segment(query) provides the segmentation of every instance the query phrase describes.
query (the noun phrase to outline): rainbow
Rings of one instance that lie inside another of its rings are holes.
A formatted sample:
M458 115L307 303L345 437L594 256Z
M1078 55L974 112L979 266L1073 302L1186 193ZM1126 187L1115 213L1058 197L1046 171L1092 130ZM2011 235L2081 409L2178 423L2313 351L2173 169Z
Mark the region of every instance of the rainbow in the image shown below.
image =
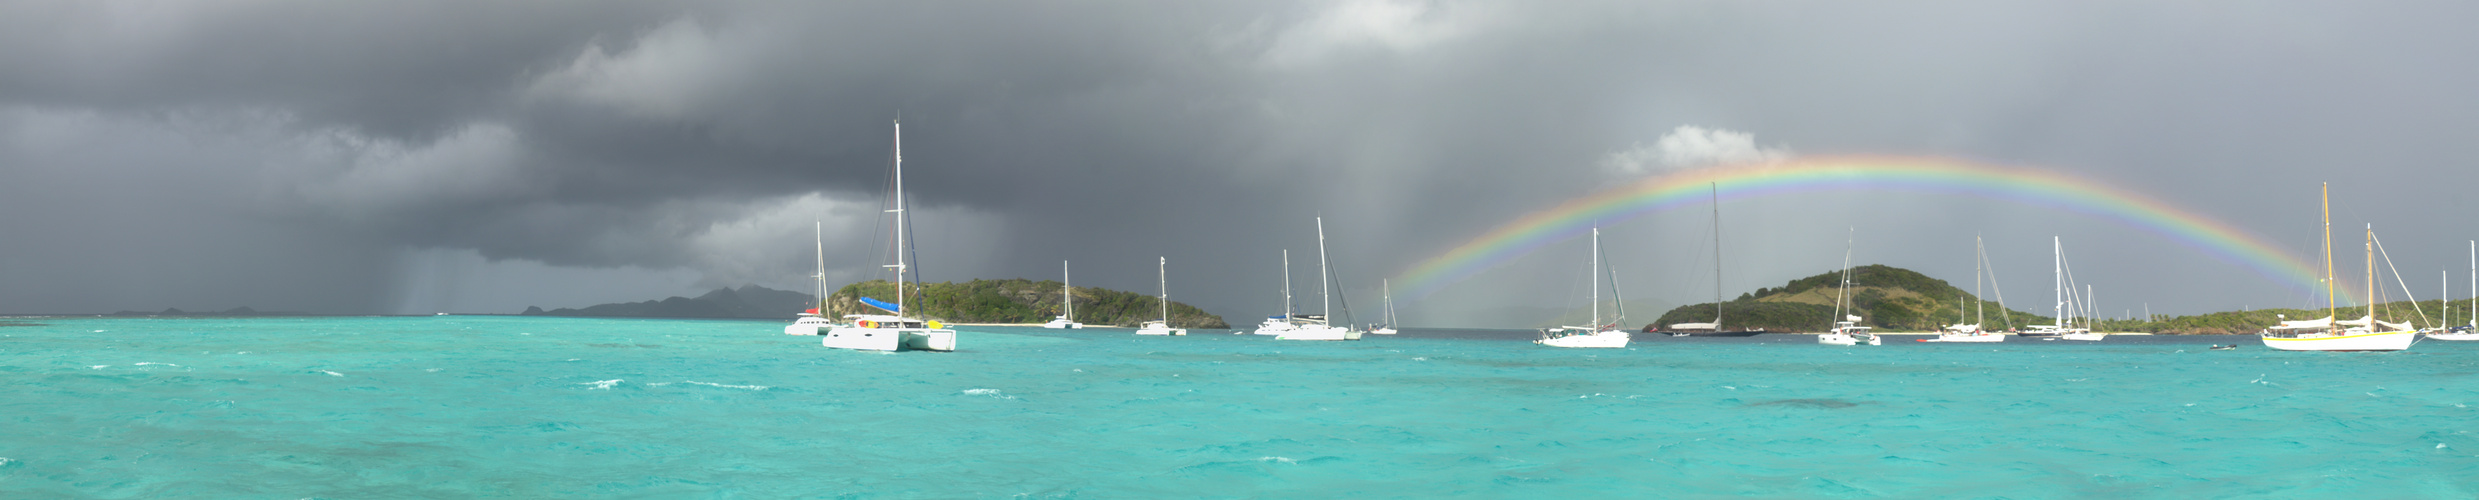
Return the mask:
M1400 280L1415 299L1550 244L1582 235L1595 224L1607 224L1665 210L1707 203L1709 185L1718 184L1722 198L1734 199L1826 191L1894 191L1957 194L2070 211L2141 229L2302 290L2321 292L2320 269L2252 233L2132 191L2053 171L1990 165L1947 159L1870 156L1805 157L1778 163L1713 167L1654 177L1573 200L1508 222L1411 268ZM2341 291L2338 297L2348 302L2354 297Z

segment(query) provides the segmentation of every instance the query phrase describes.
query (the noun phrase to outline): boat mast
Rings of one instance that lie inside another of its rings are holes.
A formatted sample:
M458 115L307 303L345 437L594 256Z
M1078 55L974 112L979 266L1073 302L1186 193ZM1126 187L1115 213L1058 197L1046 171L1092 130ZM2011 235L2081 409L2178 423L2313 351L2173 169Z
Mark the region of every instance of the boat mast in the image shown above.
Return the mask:
M1974 291L1976 323L1984 324L1984 306L1985 300L1981 295L1981 279L1985 266L1984 243L1979 235L1975 235L1975 291Z
M894 121L895 155L894 179L895 189L895 207L887 212L895 213L895 243L896 263L887 267L895 268L895 296L897 307L896 315L900 320L906 312L904 286L906 271L905 251L906 243L905 205L901 174L901 160L900 119Z
M817 263L816 272L814 276L817 280L819 304L816 304L819 317L828 317L825 301L827 296L824 268L822 233L822 221L813 220L813 236L816 240L817 252Z
M2062 265L2062 242L2057 236L2053 236L2053 294L2055 301L2053 308L2053 313L2056 317L2054 322L2059 329L2069 328L2069 324L2066 320L2064 305L2065 301L2063 282L2064 277Z
M2473 293L2470 324L2479 328L2479 240L2472 240L2471 245L2471 289Z
M1713 225L1714 229L1715 265L1714 269L1715 279L1714 295L1715 299L1716 315L1714 322L1714 331L1719 333L1721 326L1723 295L1723 289L1721 271L1721 238L1719 230L1718 213L1718 192L1717 183L1709 183L1711 192Z
M1591 310L1591 316L1588 324L1592 332L1598 332L1601 324L1599 321L1598 310L1599 255L1599 236L1598 227L1593 227L1591 234L1591 259L1588 263L1589 267L1588 273L1591 274L1591 288L1590 292Z
M1322 228L1322 217L1317 217L1316 221L1320 254L1321 278L1321 303L1322 313L1321 324L1331 325L1331 282L1329 265L1326 251L1325 238Z
M2367 311L2370 322L2368 326L2370 332L2379 331L2373 321L2373 315L2375 311L2375 301L2374 285L2375 275L2373 274L2374 248L2372 229L2372 223L2368 223L2366 231L2367 239L2366 247L2367 263L2366 279L2367 293L2364 300L2370 300L2367 304Z
M1294 321L1294 300L1291 293L1292 289L1287 249L1282 249L1283 261L1283 303L1282 308L1285 312L1284 321Z
M1387 326L1391 328L1396 326L1396 322L1394 310L1391 304L1390 279L1381 279L1381 287L1384 299L1385 315L1384 321Z
M1069 270L1069 262L1064 260L1062 264L1063 274L1063 291L1064 313L1063 318L1070 323L1074 322L1073 316L1072 293L1072 275Z
M2328 319L2338 322L2337 309L2337 298L2335 290L2331 241L2329 201L2329 183L2324 183L2320 189L2320 197L2322 210L2324 239L2323 258L2327 273L2324 278L2328 300ZM2339 331L2338 323L2328 324L2328 331Z
M1166 271L1167 261L1166 257L1158 257L1158 275L1162 315L1162 319L1166 327L1168 326L1167 319L1167 279Z
M1835 333L1841 333L1840 324L1847 321L1847 316L1844 308L1846 301L1847 289L1849 285L1850 265L1850 259L1851 249L1855 239L1855 227L1850 229L1849 233L1846 237L1846 252L1837 293L1837 300L1835 306L1835 315L1832 319L1832 323L1836 327L1831 331Z

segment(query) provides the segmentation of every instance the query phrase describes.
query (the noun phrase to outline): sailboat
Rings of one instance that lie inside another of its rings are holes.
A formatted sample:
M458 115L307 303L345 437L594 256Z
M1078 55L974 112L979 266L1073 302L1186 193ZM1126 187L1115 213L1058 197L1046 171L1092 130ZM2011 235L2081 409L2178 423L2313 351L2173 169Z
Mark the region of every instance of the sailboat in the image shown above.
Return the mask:
M1833 327L1829 332L1818 335L1819 344L1852 346L1863 343L1869 345L1881 345L1882 339L1872 333L1872 327L1857 325L1864 318L1848 313L1853 312L1848 299L1848 289L1850 285L1850 263L1851 247L1850 242L1846 241L1846 251L1835 306Z
M1982 327L1985 321L1984 305L1978 313L1978 321L1968 324L1961 324L1959 316L1957 323L1944 328L1936 339L1921 339L1922 342L1972 342L1976 343L1995 342L2002 342L2005 336L2000 333L1985 331ZM1975 282L1974 299L1980 294L1979 286L1985 273L1986 265L1984 253L1979 252L1985 243L1975 236L1975 260ZM1958 297L1958 317L1961 313L1962 298Z
M1291 293L1290 273L1287 248L1282 253L1283 284L1282 293L1282 309L1284 314L1268 317L1252 332L1257 335L1279 335L1296 329L1292 321L1293 317L1297 315Z
M1383 304L1382 324L1369 328L1368 333L1375 334L1391 335L1399 333L1396 329L1397 321L1391 301L1390 280L1381 280Z
M820 310L823 306L823 298L827 296L824 266L822 235L822 222L813 221L813 235L817 249L817 267L813 277L817 280L819 302L805 312L799 314L795 321L784 329L784 334L795 335L821 335L825 330L837 326Z
M1667 326L1667 333L1673 336L1746 337L1766 333L1761 329L1744 329L1734 332L1723 332L1723 287L1721 277L1721 243L1718 213L1718 193L1717 184L1711 184L1714 249L1714 295L1715 319L1708 323L1674 323ZM1647 333L1661 333L1653 331L1649 324L1646 328Z
M2397 351L2409 348L2419 336L2405 324L2384 322L2374 319L2375 296L2374 287L2374 237L2371 224L2367 232L2367 285L2369 302L2366 316L2358 320L2337 321L2337 299L2332 292L2333 283L2329 204L2329 184L2323 188L2325 237L2324 260L2328 271L2325 279L2328 302L2328 317L2312 320L2283 321L2259 334L2266 346L2274 349L2296 351Z
M2426 334L2427 338L2437 340L2462 341L2479 340L2479 241L2473 241L2471 249L2471 284L2473 292L2472 305L2465 310L2470 316L2470 321L2464 325L2452 327L2445 331Z
M2091 285L2086 284L2078 304L2081 312L2077 313L2082 322L2079 327L2066 329L2058 337L2063 340L2078 341L2099 341L2105 339L2109 333L2092 331L2097 310Z
M1618 326L1625 321L1623 311L1623 297L1619 297L1613 271L1611 282L1614 298L1619 304L1618 315L1606 324L1599 315L1598 293L1602 262L1598 228L1594 227L1591 233L1590 273L1592 278L1590 316L1587 326L1565 326L1541 329L1542 337L1534 343L1554 347L1579 348L1624 348L1630 342L1630 332Z
M906 256L909 249L906 244L907 212L902 184L900 120L894 125L893 208L885 212L894 214L895 255L894 264L883 266L894 270L895 302L891 304L868 297L859 297L859 302L883 310L888 314L854 314L845 316L853 322L830 328L821 343L827 347L847 349L884 351L913 350L954 351L958 333L936 322L907 316L905 286L908 267Z
M1073 301L1072 282L1069 277L1068 262L1063 261L1062 267L1063 273L1063 314L1044 324L1043 327L1049 329L1082 329L1084 325L1073 320Z
M1168 307L1167 290L1166 257L1162 257L1158 264L1158 275L1160 291L1159 301L1161 305L1161 315L1159 320L1146 322L1134 333L1138 335L1187 335L1187 330L1183 328L1171 328L1168 324Z
M1321 299L1323 314L1306 317L1292 316L1293 329L1279 334L1277 340L1321 340L1325 341L1360 340L1364 331L1331 324L1333 279L1327 254L1321 216L1317 221L1321 276ZM1286 271L1286 284L1289 275ZM1346 320L1345 325L1351 324Z

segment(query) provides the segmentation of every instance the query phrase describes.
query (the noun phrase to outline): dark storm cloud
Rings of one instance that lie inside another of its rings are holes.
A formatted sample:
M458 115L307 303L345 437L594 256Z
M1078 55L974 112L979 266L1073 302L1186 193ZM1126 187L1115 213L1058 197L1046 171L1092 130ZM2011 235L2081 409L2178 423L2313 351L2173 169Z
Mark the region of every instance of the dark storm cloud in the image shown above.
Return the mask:
M350 311L386 310L405 278L376 270L407 249L472 249L484 257L570 266L697 270L713 285L803 286L808 219L827 217L839 277L869 272L867 240L891 153L890 120L904 117L907 182L921 211L930 280L1052 275L1058 260L1077 260L1080 284L1148 289L1152 256L1169 256L1177 294L1228 315L1270 309L1277 249L1313 252L1312 216L1325 215L1343 275L1357 291L1505 220L1617 182L1606 160L1687 125L1751 133L1756 144L1801 152L1935 155L2062 168L2184 202L2243 226L2287 230L2307 208L2265 204L2262 192L2295 193L2344 166L2387 177L2438 176L2465 182L2473 122L2465 6L2086 3L1873 4L1348 2L1344 3L836 3L708 2L132 3L11 4L0 16L0 111L12 184L10 232L38 237L0 245L0 310L85 311L205 303ZM2035 264L2057 232L2132 249L2087 256L2104 284L2245 282L2255 300L2289 300L2285 291L2230 266L2191 266L2192 252L2065 215L2018 209L1964 210L1941 200L1871 200L1878 217L1818 217L1818 201L1775 200L1733 210L1741 290L1823 270L1826 235L1865 222L1946 218L1932 228L1880 225L1882 263L1944 265L1947 239L1984 228L2021 245L2008 259ZM88 255L76 241L113 229L178 231L207 250ZM1498 272L1440 301L1528 302L1564 283ZM2415 223L2449 193L2436 182L2350 208ZM1652 249L1703 230L1692 221L1655 218L1613 236ZM1694 277L1676 257L1648 250L1638 281L1664 283ZM2231 308L2217 288L2187 286L2177 309ZM1705 292L1663 285L1660 300L1693 300ZM60 286L96 290L73 300L41 291Z

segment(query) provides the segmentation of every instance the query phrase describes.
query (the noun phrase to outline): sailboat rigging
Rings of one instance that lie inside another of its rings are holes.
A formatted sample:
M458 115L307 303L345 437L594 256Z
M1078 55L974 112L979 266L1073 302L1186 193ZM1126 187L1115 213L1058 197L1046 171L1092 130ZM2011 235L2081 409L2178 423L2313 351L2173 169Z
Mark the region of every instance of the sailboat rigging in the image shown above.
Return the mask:
M1618 326L1626 320L1623 310L1623 296L1619 295L1614 270L1609 271L1614 300L1619 303L1616 309L1617 316L1608 322L1603 322L1600 313L1598 294L1605 261L1600 243L1599 231L1596 226L1591 232L1591 298L1590 317L1587 322L1589 326L1566 326L1540 329L1541 337L1534 343L1554 347L1579 348L1624 348L1630 341L1629 331Z
M907 308L905 284L910 268L907 257L910 249L906 238L909 227L903 186L900 121L894 124L894 143L891 208L885 211L894 215L895 263L882 266L894 272L895 303L889 304L866 296L857 298L860 303L883 310L888 314L852 314L845 316L853 322L830 328L821 343L827 347L849 349L887 351L912 350L954 351L958 332L933 321L911 316L915 312Z

